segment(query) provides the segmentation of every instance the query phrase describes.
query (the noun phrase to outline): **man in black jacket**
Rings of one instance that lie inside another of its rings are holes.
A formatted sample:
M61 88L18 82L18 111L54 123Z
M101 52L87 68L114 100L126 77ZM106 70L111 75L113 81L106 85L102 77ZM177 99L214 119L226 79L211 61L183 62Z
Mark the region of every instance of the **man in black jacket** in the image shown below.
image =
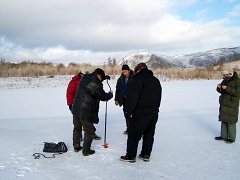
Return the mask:
M128 134L130 123L131 118L126 115L125 110L126 98L127 90L131 81L132 81L133 73L133 72L126 63L122 67L122 73L118 80L117 80L115 96L115 105L123 106L123 110L126 122L126 131L124 131L124 134Z
M133 79L130 85L127 93L126 104L126 112L128 116L132 118L128 135L127 144L127 152L125 156L121 156L120 160L127 162L136 162L135 156L136 157L139 140L143 137L142 148L139 158L147 162L149 161L151 153L154 140L155 127L158 119L158 114L161 101L162 88L159 80L153 75L152 71L148 69L147 65L144 63L140 63L135 67L135 71L136 75L133 76Z
M78 117L83 127L84 133L84 140L82 154L85 156L87 156L95 153L95 151L91 149L91 145L93 138L92 134L94 133L94 128L93 123L98 124L99 122L98 114L99 108L99 104L100 100L102 101L106 101L110 100L113 96L113 94L111 90L108 94L103 90L103 86L102 81L106 79L106 77L110 77L109 76L105 76L105 74L103 70L99 68L98 68L91 74L87 74L82 77L77 91L75 97L72 108L72 113L73 115Z

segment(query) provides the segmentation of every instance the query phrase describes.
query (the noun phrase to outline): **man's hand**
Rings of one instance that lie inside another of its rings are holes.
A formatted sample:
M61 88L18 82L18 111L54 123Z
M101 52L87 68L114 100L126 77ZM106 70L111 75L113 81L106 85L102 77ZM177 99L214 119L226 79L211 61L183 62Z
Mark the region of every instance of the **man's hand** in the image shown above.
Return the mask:
M126 116L130 118L132 118L132 114L131 114L127 112L125 112Z
M118 101L115 101L115 105L118 106L119 105Z
M105 78L106 79L110 80L110 76L108 75L106 75Z
M220 88L221 88L221 84L218 84L217 87Z

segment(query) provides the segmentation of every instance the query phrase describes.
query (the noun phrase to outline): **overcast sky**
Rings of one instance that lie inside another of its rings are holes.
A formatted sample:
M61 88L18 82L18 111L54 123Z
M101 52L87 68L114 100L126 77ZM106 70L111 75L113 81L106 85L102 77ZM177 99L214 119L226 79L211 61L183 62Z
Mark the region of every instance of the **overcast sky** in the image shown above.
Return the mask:
M4 58L7 61L21 61L25 60L38 61L42 60L55 62L70 63L68 62L100 64L107 61L108 57L113 57L119 60L133 52L144 51L165 55L169 55L186 54L190 53L210 50L219 48L240 46L240 0L130 0L0 0L0 58Z

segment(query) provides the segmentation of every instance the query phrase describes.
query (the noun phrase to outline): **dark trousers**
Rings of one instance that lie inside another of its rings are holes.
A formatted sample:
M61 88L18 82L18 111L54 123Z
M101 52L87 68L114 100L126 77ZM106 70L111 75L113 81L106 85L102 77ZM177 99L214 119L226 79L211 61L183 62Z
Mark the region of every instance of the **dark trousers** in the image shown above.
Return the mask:
M82 125L79 118L77 116L73 116L73 126L74 124L73 133L73 146L75 147L79 147L80 145L80 139L82 139Z
M136 157L139 140L143 137L141 154L144 155L149 155L150 157L152 149L154 140L155 129L158 118L158 113L154 113L152 114L141 114L133 115L132 119L130 123L130 126L128 134L127 145L127 156L131 157L129 158L134 158Z
M235 141L236 137L236 123L231 124L231 123L222 122L221 125L221 137L223 137L225 139L230 139Z
M126 122L126 129L127 133L129 130L131 118L127 116L125 109L126 105L126 100L124 96L123 99L123 109L124 115Z
M82 124L84 132L84 140L82 153L89 153L91 148L91 144L93 139L93 135L95 130L95 128L93 124L93 123L83 120L80 120Z
M73 116L73 126L74 124L73 133L73 147L78 147L80 146L80 142L82 138L82 128L83 128L82 124L80 120L77 116ZM95 134L96 128L94 127L93 126L94 130L93 137Z

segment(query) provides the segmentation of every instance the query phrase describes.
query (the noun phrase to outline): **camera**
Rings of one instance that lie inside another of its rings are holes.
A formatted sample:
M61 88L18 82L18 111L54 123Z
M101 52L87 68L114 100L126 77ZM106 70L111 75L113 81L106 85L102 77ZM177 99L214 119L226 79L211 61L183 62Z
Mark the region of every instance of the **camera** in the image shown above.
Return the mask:
M106 79L110 80L110 76L108 75L106 75L105 78Z

